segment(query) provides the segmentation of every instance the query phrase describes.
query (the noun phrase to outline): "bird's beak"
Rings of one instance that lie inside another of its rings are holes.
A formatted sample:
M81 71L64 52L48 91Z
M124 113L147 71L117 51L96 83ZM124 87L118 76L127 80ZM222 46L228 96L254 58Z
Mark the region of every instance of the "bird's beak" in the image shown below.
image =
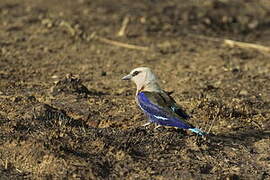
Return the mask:
M131 76L133 75L129 74L125 76L121 79L124 80L129 80L133 77Z

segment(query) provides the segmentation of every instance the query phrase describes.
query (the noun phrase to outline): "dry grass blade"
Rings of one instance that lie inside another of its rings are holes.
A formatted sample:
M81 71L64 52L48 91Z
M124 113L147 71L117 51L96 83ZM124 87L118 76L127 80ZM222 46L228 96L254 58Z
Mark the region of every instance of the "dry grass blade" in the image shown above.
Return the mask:
M207 134L209 134L214 124L214 123L216 120L220 112L220 108L218 108L218 110L214 118L213 117L213 121L212 121L208 131Z

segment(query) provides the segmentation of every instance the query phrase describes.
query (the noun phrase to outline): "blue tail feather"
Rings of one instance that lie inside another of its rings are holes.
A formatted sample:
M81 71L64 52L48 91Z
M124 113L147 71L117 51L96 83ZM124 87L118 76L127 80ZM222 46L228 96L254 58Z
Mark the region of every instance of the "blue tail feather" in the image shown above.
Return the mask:
M208 133L201 131L203 130L201 130L197 128L189 128L191 129L187 129L193 132L202 136L206 135Z

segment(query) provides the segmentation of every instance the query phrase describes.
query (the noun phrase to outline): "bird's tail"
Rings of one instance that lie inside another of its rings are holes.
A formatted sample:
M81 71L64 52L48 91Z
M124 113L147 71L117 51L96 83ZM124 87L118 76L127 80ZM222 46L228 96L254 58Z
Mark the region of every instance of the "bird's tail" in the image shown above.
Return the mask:
M189 128L188 130L192 131L193 132L202 136L206 135L207 133L197 128Z

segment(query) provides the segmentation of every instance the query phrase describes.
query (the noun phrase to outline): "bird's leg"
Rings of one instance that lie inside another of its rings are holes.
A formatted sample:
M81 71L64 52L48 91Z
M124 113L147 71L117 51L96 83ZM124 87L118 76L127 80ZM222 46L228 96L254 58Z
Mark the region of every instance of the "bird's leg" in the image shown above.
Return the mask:
M160 125L156 125L154 129L157 129L162 126Z
M148 122L144 124L141 126L145 127L151 124L153 122Z

